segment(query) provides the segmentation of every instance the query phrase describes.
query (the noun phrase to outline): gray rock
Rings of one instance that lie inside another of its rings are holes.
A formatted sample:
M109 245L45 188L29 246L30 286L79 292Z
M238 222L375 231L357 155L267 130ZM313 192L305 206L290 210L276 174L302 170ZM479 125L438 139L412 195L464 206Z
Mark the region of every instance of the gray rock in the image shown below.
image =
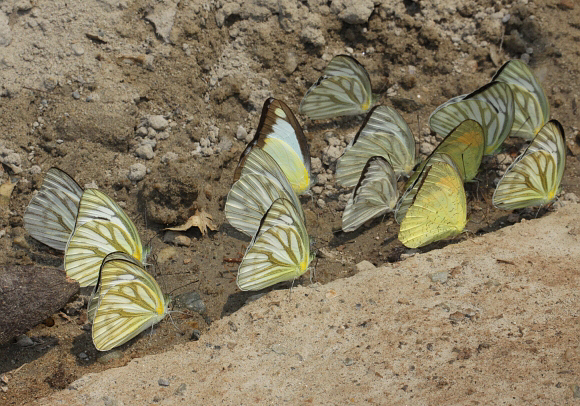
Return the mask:
M77 100L80 99L80 93L78 91L74 91L72 94L72 97Z
M97 362L101 364L106 364L110 362L121 358L122 356L122 352L118 350L112 350L114 351L107 352L97 358Z
M284 63L283 70L286 75L290 75L296 70L298 65L298 61L295 53L293 52L288 52L285 59Z
M339 19L349 24L365 24L368 20L374 9L374 2L371 0L333 0L330 7L331 11L338 16Z
M80 360L85 360L85 361L89 359L89 356L84 352L82 352L78 354L78 358L82 359Z
M245 141L248 134L245 128L241 125L239 125L236 131L236 139L240 140L241 141Z
M449 276L449 272L447 271L440 271L429 274L429 277L433 283L443 283L447 282Z
M436 147L431 144L432 143L426 142L422 142L420 145L420 153L426 155L430 155Z
M9 23L9 18L4 12L0 11L0 47L6 47L10 45L12 40L12 35Z
M175 305L180 307L184 307L197 313L202 314L206 313L206 307L198 292L188 292L178 296L174 299Z
M169 125L169 123L167 119L166 119L161 115L155 115L153 116L149 116L148 119L149 124L154 130L158 131L162 131L166 129Z
M130 181L134 182L138 182L144 179L145 176L147 172L147 169L145 165L140 163L138 163L131 165L129 169L129 172L127 176Z
M201 331L197 329L194 329L192 333L192 335L190 339L194 341L198 341L201 335Z
M311 159L311 169L313 173L320 173L322 170L322 162L320 158L316 157L315 157Z
M4 147L4 146L0 145L0 163L1 163L7 166L16 174L22 173L21 162L21 158L19 154L10 149Z
M83 47L79 44L72 44L71 47L72 50L75 55L80 56L84 54L85 52Z
M328 148L323 151L323 153L322 162L327 165L329 165L337 161L338 159L342 154L344 150L344 149L338 146L329 146Z
M324 36L321 30L317 28L311 26L307 26L302 29L301 35L301 40L302 40L316 47L321 47L327 44Z
M148 144L146 144L139 146L136 150L136 154L138 158L149 160L153 159L155 156L152 146Z
M219 127L215 126L216 125L212 125L209 127L208 134L208 138L212 144L215 144L219 139Z
M23 334L19 336L18 336L16 340L19 347L29 347L34 345L34 343L31 338L24 334Z
M33 165L29 170L29 171L32 175L39 174L43 171L42 170L41 167L37 165Z
M159 386L161 386L168 387L170 384L169 380L164 378L160 378L158 381Z
M151 22L154 26L156 34L166 43L171 43L170 37L171 31L174 24L175 18L177 11L177 4L172 1L156 3L153 12L147 15L146 19Z
M171 152L168 152L161 157L161 163L166 164L170 162L174 161L178 159L178 154L174 152L170 151Z
M222 152L228 151L232 148L233 144L232 140L231 139L223 138L219 143L217 147L218 150Z
M139 127L136 131L136 136L142 137L146 137L148 135L148 131L147 127L143 126L141 127Z
M356 268L358 272L376 269L375 265L370 262L366 260L364 260L356 264Z

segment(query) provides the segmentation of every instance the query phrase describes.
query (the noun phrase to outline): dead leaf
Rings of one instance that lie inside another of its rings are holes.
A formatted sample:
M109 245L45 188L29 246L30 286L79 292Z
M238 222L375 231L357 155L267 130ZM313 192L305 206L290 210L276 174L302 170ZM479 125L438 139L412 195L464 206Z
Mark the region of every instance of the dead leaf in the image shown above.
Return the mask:
M213 231L217 230L217 226L213 223L211 215L210 215L202 209L201 211L197 210L196 211L195 215L191 216L183 225L175 227L165 228L165 230L178 231L185 231L192 227L197 227L201 231L202 235L206 235L208 228Z
M8 208L10 200L11 194L17 182L13 183L12 183L9 178L4 184L0 185L0 208Z

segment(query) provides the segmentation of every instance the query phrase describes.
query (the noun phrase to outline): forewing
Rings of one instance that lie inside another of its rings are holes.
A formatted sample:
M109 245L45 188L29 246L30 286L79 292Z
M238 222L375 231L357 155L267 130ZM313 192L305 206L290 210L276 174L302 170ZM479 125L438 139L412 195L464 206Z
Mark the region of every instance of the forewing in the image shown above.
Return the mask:
M42 185L38 192L31 200L23 216L24 227L33 238L57 250L64 251L67 242L74 228L80 200L83 190L69 175L57 168L51 168L47 171Z

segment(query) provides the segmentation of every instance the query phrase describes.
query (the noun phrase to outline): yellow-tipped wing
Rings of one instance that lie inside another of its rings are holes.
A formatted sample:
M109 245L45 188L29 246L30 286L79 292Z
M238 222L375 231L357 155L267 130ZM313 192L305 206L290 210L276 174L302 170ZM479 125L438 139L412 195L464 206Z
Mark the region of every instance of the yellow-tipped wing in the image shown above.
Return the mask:
M284 281L292 280L299 277L307 270L312 259L310 252L310 241L302 219L297 209L292 202L284 198L280 198L274 202L262 220L260 227L247 250L238 270L237 281L238 287L242 290L259 290Z
M286 104L279 100L268 98L264 104L259 125L253 140L247 146L242 155L234 176L234 182L240 178L245 166L249 153L256 148L262 149L270 155L279 166L298 195L302 194L308 191L313 181L311 173L311 164L309 148L306 138L295 116Z
M94 294L98 299L93 315L92 339L96 348L101 351L106 351L125 343L146 329L162 320L166 315L168 303L155 279L129 257L123 258L123 254L116 253L113 257L107 258L100 269L99 284L100 290ZM95 298L89 302L94 305Z
M50 168L46 174L41 187L38 192L31 200L23 217L24 227L33 238L57 250L64 251L68 240L74 228L79 205L83 190L68 174L57 168Z
M455 167L444 162L436 162L426 168L424 177L412 204L409 208L401 224L399 239L404 245L410 248L418 248L439 240L459 234L465 227L467 214L466 197L461 178Z
M358 132L337 162L336 175L336 182L345 187L356 186L363 169L369 158L376 156L382 156L390 163L397 175L407 175L412 171L416 160L414 139L410 129L402 117L392 108L385 106L376 106L368 114Z
M398 193L397 186L397 179L394 171L391 165L381 156L376 156L369 159L363 170L359 181L348 201L343 213L342 222L342 231L347 232L354 231L365 222L393 210L397 202Z
M366 113L376 101L376 97L372 93L370 78L364 67L355 59L346 55L337 55L331 61L321 76L310 88L305 95L300 105L299 112L314 120L336 117L346 115L356 115Z

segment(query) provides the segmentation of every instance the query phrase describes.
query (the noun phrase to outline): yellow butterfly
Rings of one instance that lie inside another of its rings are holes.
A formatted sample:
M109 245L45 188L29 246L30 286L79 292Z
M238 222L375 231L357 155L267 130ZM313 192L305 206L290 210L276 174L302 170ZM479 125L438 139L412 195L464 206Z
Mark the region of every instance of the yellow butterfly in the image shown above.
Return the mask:
M121 208L110 197L96 189L88 189L83 193L80 203L75 229L67 244L65 252L64 265L67 276L78 281L81 287L93 285L96 283L101 262L109 253L117 251L128 253L140 262L144 261L148 252L143 248L139 234L134 224Z
M312 85L305 95L300 105L299 112L314 120L337 117L339 116L365 114L375 103L378 97L372 93L370 78L364 67L355 59L346 55L337 55L330 62L319 79Z
M295 116L286 104L279 100L268 98L264 104L259 125L253 140L248 145L242 154L234 175L234 182L240 178L248 155L253 149L258 148L262 149L270 155L283 171L295 192L299 195L308 191L313 181L311 170L311 164L309 148L306 138Z
M99 270L98 281L89 302L88 311L88 319L93 322L92 331L92 337L95 347L100 351L106 351L125 343L149 327L159 322L165 317L169 303L169 297L163 295L159 286L155 280L142 266L136 259L125 253L119 252L113 252L105 257Z
M448 237L454 236L462 232L467 222L467 210L466 197L462 180L457 169L452 163L442 162L433 162L424 169L419 181L415 196L402 221L398 238L406 247L417 248Z
M494 206L501 209L510 210L532 206L544 205L554 200L560 190L560 185L564 171L566 159L566 148L564 131L560 123L555 120L551 120L542 128L528 147L512 164L500 180L494 193L492 201Z
M47 171L41 187L38 192L31 200L23 217L24 227L33 238L59 251L64 251L68 240L74 228L80 200L84 190L70 176L60 169L52 167Z
M278 283L295 279L307 271L313 256L310 252L310 240L299 212L292 202L284 198L279 198L274 202L261 221L260 227L252 240L238 269L237 284L241 290L260 290Z
M336 182L345 187L355 186L368 159L374 156L383 156L391 165L397 175L408 175L412 170L416 162L415 140L407 124L401 115L392 108L380 105L372 108L355 137L347 147L344 153L337 162L336 173Z

